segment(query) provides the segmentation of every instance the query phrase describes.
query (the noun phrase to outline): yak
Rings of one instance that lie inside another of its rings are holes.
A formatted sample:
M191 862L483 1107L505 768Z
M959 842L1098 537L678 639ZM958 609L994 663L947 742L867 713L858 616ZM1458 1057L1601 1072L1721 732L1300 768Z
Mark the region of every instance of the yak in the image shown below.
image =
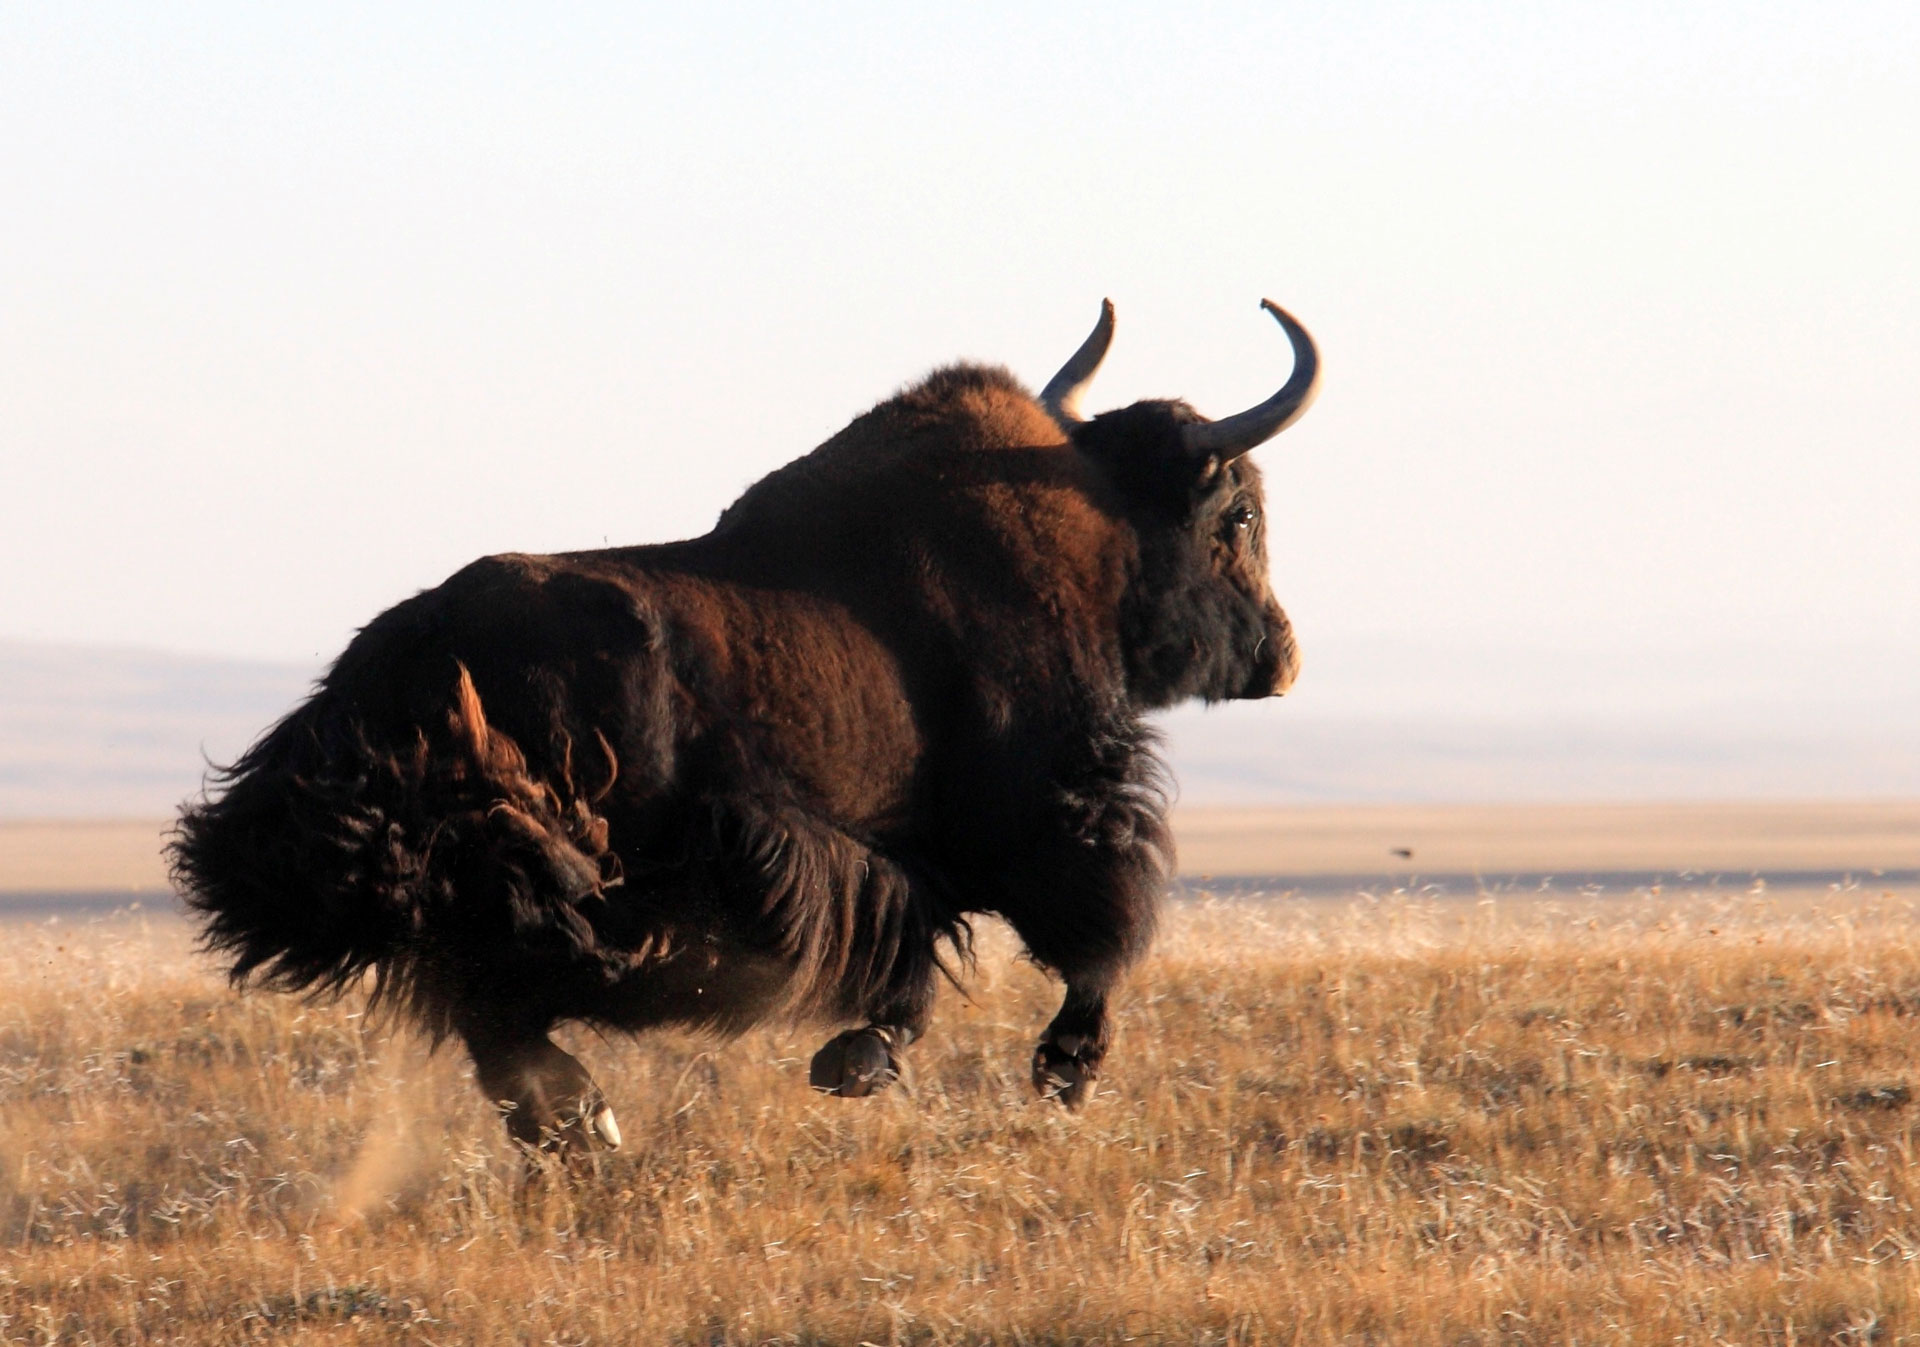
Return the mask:
M571 1158L620 1146L620 1127L593 1077L549 1035L567 1020L630 1032L671 1024L727 1034L776 1017L843 1027L810 1064L816 1090L858 1097L890 1083L928 1024L937 983L963 971L975 914L999 915L1065 992L1030 1062L1035 1089L1077 1108L1098 1079L1110 1041L1109 995L1149 944L1173 862L1168 782L1146 714L1182 701L1261 698L1286 692L1299 667L1294 632L1269 588L1260 473L1244 455L1302 415L1320 384L1314 341L1280 306L1262 301L1292 344L1293 369L1279 392L1247 411L1211 422L1180 400L1154 400L1084 418L1079 401L1113 339L1114 307L1036 399L1004 368L961 363L935 371L748 489L703 537L667 544L481 559L371 620L297 706L184 807L169 852L176 888L235 983L334 996L351 988L470 1052L479 1086L518 1143Z

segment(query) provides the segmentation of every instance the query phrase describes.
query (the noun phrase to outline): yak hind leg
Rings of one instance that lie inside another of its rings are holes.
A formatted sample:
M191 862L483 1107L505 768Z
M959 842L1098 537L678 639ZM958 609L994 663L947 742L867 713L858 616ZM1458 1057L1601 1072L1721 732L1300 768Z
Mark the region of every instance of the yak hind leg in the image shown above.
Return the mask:
M490 1027L462 1029L462 1034L474 1062L479 1088L499 1109L510 1138L529 1149L572 1161L596 1151L619 1149L622 1139L618 1124L605 1096L580 1061L554 1044L542 1028L512 1032Z

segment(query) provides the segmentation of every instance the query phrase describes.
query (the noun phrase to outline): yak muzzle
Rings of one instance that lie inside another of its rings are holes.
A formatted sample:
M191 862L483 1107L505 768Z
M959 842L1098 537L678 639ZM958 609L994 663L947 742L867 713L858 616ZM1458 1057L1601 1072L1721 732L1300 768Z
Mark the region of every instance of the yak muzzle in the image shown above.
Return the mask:
M1284 614L1276 607L1269 612L1266 632L1255 659L1255 671L1244 697L1253 699L1284 695L1295 684L1300 668L1300 654L1290 623Z

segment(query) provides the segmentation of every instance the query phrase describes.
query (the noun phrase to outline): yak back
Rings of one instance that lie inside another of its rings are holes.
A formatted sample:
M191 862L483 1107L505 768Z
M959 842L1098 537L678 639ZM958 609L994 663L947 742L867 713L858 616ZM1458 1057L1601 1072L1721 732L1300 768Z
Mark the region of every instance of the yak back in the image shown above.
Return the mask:
M1069 673L1079 681L1106 682L1120 669L1113 618L1138 555L1126 513L1104 471L1074 448L1027 390L1004 368L963 364L943 368L860 416L819 448L761 479L728 508L703 543L720 576L770 587L798 587L839 604L915 660L946 659L963 666L971 680L1005 681L1009 693L1033 692L1037 673Z

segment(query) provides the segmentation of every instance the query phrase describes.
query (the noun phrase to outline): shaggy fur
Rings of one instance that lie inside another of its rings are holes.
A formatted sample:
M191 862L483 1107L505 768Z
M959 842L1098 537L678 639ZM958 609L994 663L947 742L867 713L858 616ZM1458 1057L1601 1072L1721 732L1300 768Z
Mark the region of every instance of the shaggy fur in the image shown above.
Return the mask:
M553 557L489 557L382 615L360 633L312 694L185 809L172 851L175 881L237 981L327 995L371 980L373 998L470 1045L489 1091L523 1108L517 1136L561 1093L597 1098L585 1073L544 1039L553 1023L576 1018L632 1030L673 1022L731 1032L771 1015L872 1023L889 1051L923 1031L937 980L968 950L968 912L1002 913L1069 989L1048 1071L1095 1071L1106 1040L1105 992L1147 946L1172 858L1164 777L1142 712L1182 699L1265 696L1291 679L1293 638L1267 587L1255 470L1190 459L1179 430L1197 416L1182 403L1144 403L1076 428L1072 442L1005 370L963 366L938 371L747 491L702 539Z

